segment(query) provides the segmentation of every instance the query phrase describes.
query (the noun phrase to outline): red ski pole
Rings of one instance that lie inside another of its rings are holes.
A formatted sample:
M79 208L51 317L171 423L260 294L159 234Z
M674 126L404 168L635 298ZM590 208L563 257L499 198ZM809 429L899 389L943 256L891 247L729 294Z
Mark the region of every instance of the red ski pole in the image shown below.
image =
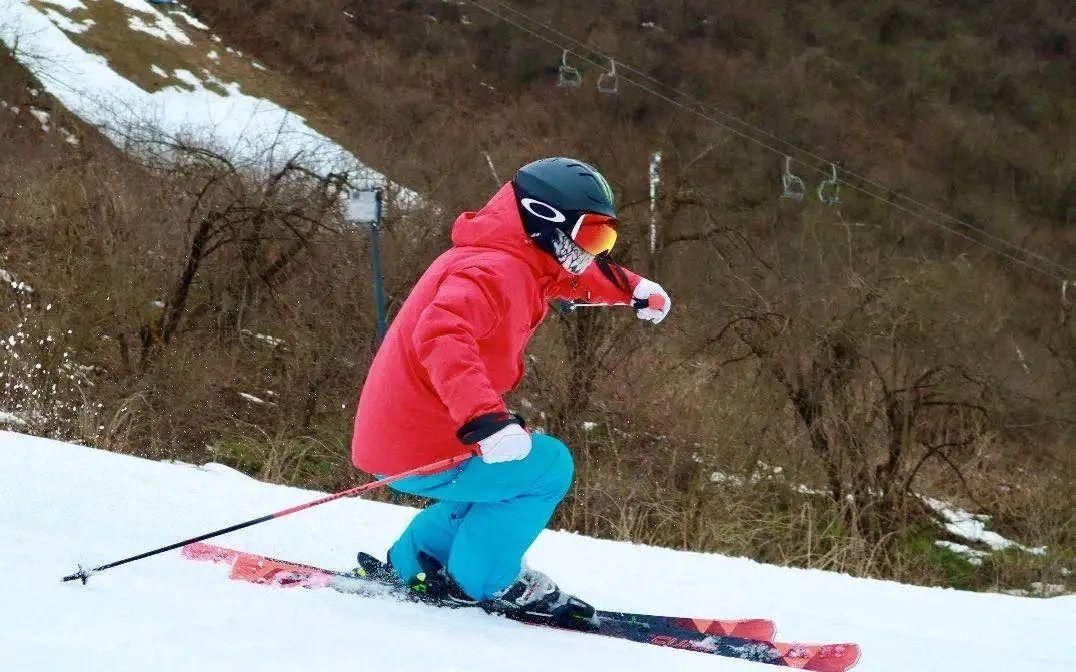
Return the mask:
M91 575L114 567L172 550L192 543L205 540L285 516L342 498L356 496L361 493L373 490L410 476L447 469L474 456L475 452L467 452L418 467L306 503L298 505L211 532L103 565L87 570L80 566L77 572L62 578L62 583L78 579L85 584Z

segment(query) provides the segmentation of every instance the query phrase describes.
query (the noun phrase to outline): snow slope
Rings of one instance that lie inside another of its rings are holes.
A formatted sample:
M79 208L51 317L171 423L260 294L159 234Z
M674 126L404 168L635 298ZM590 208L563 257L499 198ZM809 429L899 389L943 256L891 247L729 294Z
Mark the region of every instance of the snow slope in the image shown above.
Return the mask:
M0 431L0 575L6 578L0 610L0 671L184 670L459 671L519 672L576 669L583 665L593 670L763 671L771 667L687 652L525 626L479 613L455 612L321 591L276 589L229 581L222 566L185 561L173 552L101 573L86 586L58 581L79 562L91 566L312 499L317 493L262 483L219 465L200 467L151 461ZM960 671L1059 672L1072 669L1066 638L1076 631L1076 596L1046 600L915 587L824 572L781 568L747 560L597 540L563 532L545 532L533 548L529 561L602 608L715 616L764 616L774 618L784 639L859 641L865 652L857 671L892 672ZM329 567L346 567L356 548L383 550L414 512L409 508L345 499L221 538L221 544Z

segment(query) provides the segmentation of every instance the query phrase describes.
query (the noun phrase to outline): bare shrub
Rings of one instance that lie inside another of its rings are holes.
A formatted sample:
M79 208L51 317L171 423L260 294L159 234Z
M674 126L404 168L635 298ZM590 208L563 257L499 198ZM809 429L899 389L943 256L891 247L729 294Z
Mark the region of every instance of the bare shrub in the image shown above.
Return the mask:
M622 206L621 260L665 284L675 300L674 314L659 328L636 322L627 309L551 314L528 352L529 375L510 402L536 425L564 438L576 456L578 480L555 523L587 533L667 546L748 555L761 560L969 588L1064 582L1073 556L1071 483L1076 339L1070 295L1058 302L1058 287L876 200L845 192L839 208L779 200L779 160L629 86L615 99L593 91L591 70L578 92L551 88L559 58L469 10L436 2L192 2L224 36L295 82L295 88L347 130L338 139L379 169L423 194L427 205L405 213L391 208L382 233L391 314L447 240L454 213L479 207L493 189L487 154L502 179L535 155L568 154L589 157L612 178ZM225 462L263 478L331 489L358 479L345 458L355 402L375 345L367 234L343 228L333 204L343 176L310 175L299 160L258 172L189 139L138 135L144 149L132 160L91 134L77 151L31 133L0 113L0 236L7 266L57 305L52 330L77 317L69 345L93 386L79 386L98 416L77 431L104 446L151 457ZM1008 21L997 35L997 10L1012 20L1017 8L936 7L937 22L906 3L849 13L845 6L736 5L715 10L627 3L530 8L561 25L594 26L589 40L706 99L810 147L832 148L848 165L1057 261L1072 257L1071 115L1055 102L1072 89L1063 63L1033 61L1033 21ZM996 529L1027 544L1048 546L1046 557L1007 552L976 568L933 543L946 535L917 495L932 494L992 516ZM663 151L659 246L647 248L647 157ZM1043 4L1030 10L1046 26L1060 19Z
M69 348L70 332L56 327L57 321L50 319L51 304L35 308L31 289L19 281L11 280L2 287L8 294L6 310L8 318L0 331L0 411L4 412L2 423L33 434L64 440L77 440L87 438L80 430L85 421L92 423L95 413L91 405L87 403L82 389L90 384L87 368L78 364ZM12 277L6 271L1 276Z

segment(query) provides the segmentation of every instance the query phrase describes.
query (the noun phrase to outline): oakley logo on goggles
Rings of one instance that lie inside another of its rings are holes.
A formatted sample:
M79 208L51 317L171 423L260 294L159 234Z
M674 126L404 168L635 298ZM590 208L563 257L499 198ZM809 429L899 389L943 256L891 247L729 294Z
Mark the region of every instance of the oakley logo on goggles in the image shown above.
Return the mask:
M582 213L571 231L571 239L584 251L595 256L610 251L614 245L617 238L617 219L606 215L594 213Z

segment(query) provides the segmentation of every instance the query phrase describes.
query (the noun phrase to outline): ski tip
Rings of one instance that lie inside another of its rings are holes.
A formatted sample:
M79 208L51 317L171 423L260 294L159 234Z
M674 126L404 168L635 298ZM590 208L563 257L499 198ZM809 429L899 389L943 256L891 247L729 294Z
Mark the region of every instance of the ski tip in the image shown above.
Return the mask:
M798 645L784 655L786 659L806 658L805 664L796 665L811 672L845 672L853 667L859 662L861 655L861 648L856 643L839 643L836 644L813 645L797 651Z
M859 663L862 653L861 649L857 644L851 643L843 645L849 648L848 664L846 670L853 667Z

